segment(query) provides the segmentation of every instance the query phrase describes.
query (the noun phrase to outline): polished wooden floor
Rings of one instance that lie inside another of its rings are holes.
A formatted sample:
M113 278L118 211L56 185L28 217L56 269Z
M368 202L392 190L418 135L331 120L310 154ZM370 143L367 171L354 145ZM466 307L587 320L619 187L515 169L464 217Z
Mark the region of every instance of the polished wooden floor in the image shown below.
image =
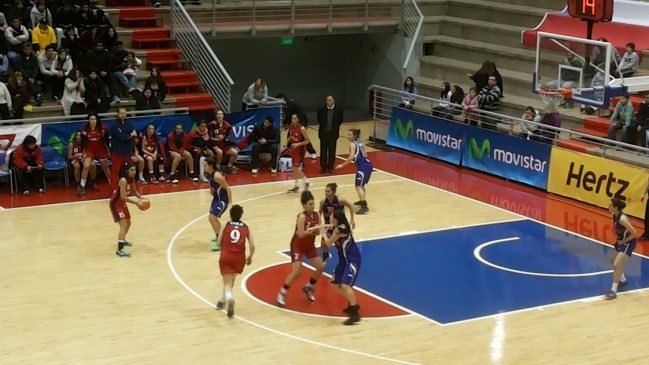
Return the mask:
M113 224L106 200L0 211L4 248L0 266L2 285L0 364L423 364L602 364L607 363L646 364L647 309L648 293L634 293L612 302L601 301L572 303L441 327L416 316L387 319L368 319L353 327L342 326L339 319L321 318L277 310L247 297L237 282L233 293L237 301L237 318L229 320L223 313L214 311L201 297L212 303L220 297L221 279L218 270L218 255L210 251L212 233L206 215L211 197L207 190L149 196L153 207L145 213L132 209L133 225L128 238L135 243L130 260L115 257L117 225ZM408 232L519 219L516 215L383 172L376 172L368 189L372 213L357 218L356 238L368 239ZM245 220L254 232L257 245L255 260L246 272L287 259L276 252L286 249L296 215L301 209L297 196L284 193L291 183L281 182L233 187L234 201L243 202ZM355 200L354 175L322 177L314 180L314 195L321 197L326 182L339 183L339 195ZM453 271L443 278L416 278L430 281L453 280ZM347 145L339 143L342 153Z

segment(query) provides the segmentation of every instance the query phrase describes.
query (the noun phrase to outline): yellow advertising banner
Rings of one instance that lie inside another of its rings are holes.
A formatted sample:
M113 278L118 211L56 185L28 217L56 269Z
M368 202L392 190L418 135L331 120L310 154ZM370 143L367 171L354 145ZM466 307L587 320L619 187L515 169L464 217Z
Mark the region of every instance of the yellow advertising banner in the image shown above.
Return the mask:
M617 196L627 203L626 213L639 218L644 218L645 204L641 202L649 176L649 172L643 169L626 165L622 163L586 154L553 147L551 156L548 186L548 192L568 197L591 204L607 208L612 197Z

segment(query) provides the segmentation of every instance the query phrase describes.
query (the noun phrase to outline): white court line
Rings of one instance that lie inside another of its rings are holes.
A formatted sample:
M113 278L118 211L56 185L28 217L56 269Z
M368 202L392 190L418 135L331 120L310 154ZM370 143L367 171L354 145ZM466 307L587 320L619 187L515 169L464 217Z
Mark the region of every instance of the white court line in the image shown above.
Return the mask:
M576 277L587 277L613 273L613 270L609 270L585 273L567 274L558 274L534 272L518 270L505 267L498 265L486 260L481 254L482 249L495 244L520 240L520 237L512 237L508 238L499 239L486 242L476 247L473 252L474 257L483 264L504 271L524 275L544 277L557 277L561 278Z
M259 303L269 307L289 313L328 319L346 319L349 317L324 315L297 311L289 309L276 305L265 302L252 294L247 288L247 280L255 274L266 269L276 266L284 265L288 262L279 262L277 263L273 263L257 269L247 274L241 282L241 288L248 297ZM363 317L363 319L376 320L403 318L413 316L413 313L409 313L407 309L398 306L382 298L371 295L364 290L354 286L354 289L374 297L390 305L394 305L408 314L403 315L380 317ZM310 265L303 263L304 266L309 268L315 272L315 268ZM332 277L329 273L323 272L323 276L331 279ZM283 257L287 257L282 251L276 251Z
M237 315L233 318L235 318L253 326L276 334L313 345L357 355L371 358L386 361L408 365L422 365L422 364L395 359L334 346L321 342L311 340L276 330L262 325ZM206 299L195 291L185 283L175 270L171 257L172 250L175 243L179 236L189 227L199 221L204 219L209 214L205 214L188 223L177 232L172 238L167 249L167 263L173 275L180 284L192 294L211 308L215 308L215 304ZM259 199L287 193L282 191L251 198L237 203L242 204ZM401 178L388 181L381 181L376 183L393 182L407 179ZM339 185L342 186L353 186L354 184Z
M1 206L0 207L0 211L5 210L7 209Z
M37 205L4 209L8 211L30 209L54 207L77 204L107 201L111 198L103 198L101 199L81 200L77 201L58 203ZM202 188L171 192L167 192L148 194L145 196L172 195L196 192L205 191L209 190L209 186L205 183L197 183L205 186ZM265 182L231 185L231 188L244 187L278 184L281 183L291 183L294 179L287 179L289 180L284 180ZM328 176L309 178L309 180L313 180L328 179L337 177L341 177L353 175L355 176L355 172L350 174L332 175ZM398 177L403 180L409 180L402 177ZM397 180L389 180L393 182Z

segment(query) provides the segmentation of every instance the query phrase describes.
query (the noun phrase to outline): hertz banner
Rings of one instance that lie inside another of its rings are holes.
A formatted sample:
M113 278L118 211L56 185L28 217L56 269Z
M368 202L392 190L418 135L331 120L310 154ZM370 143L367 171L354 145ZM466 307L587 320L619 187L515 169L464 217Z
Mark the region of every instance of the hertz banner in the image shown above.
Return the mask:
M544 189L547 189L550 157L552 148L548 145L478 128L471 127L466 129L464 153L462 159L462 165L471 168Z
M618 196L627 203L626 213L643 219L645 206L640 200L644 193L649 175L645 170L602 158L581 153L569 151L553 147L551 156L548 191L557 194L602 207L608 207L611 197Z
M390 125L387 140L388 145L403 149L458 165L460 164L462 153L462 146L466 125L447 121L400 108L394 107L392 111Z

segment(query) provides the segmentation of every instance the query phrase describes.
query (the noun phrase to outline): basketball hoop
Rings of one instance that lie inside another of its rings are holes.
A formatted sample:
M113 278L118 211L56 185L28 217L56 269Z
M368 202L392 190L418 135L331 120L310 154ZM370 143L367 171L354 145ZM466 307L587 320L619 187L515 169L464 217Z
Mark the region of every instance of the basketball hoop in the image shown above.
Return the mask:
M572 95L572 89L561 88L563 89L543 89L539 90L539 94L545 104L546 111L556 112L558 108L564 100L571 99Z

